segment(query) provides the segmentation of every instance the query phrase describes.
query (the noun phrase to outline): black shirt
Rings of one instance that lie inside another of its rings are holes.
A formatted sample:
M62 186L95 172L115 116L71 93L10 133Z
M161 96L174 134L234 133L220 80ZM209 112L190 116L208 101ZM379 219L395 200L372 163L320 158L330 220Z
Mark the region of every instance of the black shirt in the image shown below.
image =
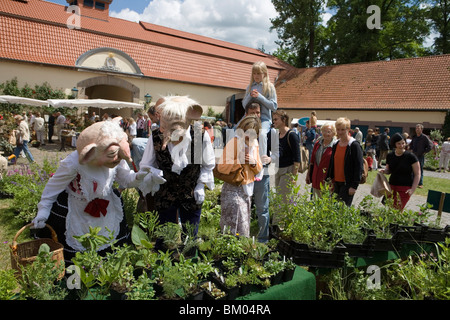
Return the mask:
M406 151L400 156L395 155L395 151L388 153L387 157L386 162L389 166L389 170L391 174L389 180L390 185L403 186L412 186L414 177L412 166L415 162L419 162L417 156L410 152Z
M279 168L284 168L294 164L294 162L301 162L300 149L300 140L298 135L293 131L289 130L283 138L279 139L279 150L280 154L279 163Z

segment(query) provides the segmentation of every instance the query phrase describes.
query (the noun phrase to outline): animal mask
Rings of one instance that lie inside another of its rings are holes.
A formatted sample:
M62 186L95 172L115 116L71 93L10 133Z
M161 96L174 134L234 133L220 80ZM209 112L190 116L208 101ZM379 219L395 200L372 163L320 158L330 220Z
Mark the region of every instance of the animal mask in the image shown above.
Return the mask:
M79 164L105 165L111 167L117 165L120 160L124 159L129 162L132 162L130 148L127 139L127 135L120 126L119 123L120 118L116 118L111 121L104 121L95 123L83 130L77 140L77 149L79 156ZM110 155L115 152L116 154L116 160L110 160L114 158Z

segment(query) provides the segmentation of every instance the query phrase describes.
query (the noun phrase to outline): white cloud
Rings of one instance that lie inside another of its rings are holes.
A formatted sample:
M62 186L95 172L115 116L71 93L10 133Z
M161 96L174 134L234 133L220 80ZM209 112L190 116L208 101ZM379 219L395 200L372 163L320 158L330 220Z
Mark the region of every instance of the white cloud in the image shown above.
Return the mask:
M271 25L270 18L276 17L277 13L270 0L212 0L208 1L200 0L152 0L142 13L128 9L124 9L119 12L110 11L111 16L133 21L144 21L163 26L246 46L257 49L263 46L268 53L273 53L278 46L273 42L277 39L276 31L270 32L269 29Z

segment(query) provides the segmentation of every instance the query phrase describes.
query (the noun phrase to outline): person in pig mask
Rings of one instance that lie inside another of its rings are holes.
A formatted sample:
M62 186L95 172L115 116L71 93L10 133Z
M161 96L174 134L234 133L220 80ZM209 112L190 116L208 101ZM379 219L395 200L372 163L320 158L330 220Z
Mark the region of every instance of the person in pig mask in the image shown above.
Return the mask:
M86 250L74 236L81 236L86 234L90 231L90 227L101 227L100 234L110 238L111 232L117 246L129 240L129 232L123 210L123 206L119 192L113 188L113 184L116 180L121 188L132 187L137 187L145 176L146 172L136 173L131 170L127 163L132 161L127 136L120 126L118 120L98 122L93 124L81 132L77 141L76 151L73 152L60 162L60 166L47 183L38 206L38 212L33 221L34 228L41 229L39 233L42 237L49 228L44 228L47 222L57 233L59 243L64 244L64 252L65 260L69 261L77 252ZM98 248L99 252L106 250L110 247L110 242Z
M144 196L150 193L153 197L153 209L157 211L160 224L168 222L178 223L179 220L183 225L189 223L195 227L194 233L196 233L200 218L202 204L205 198L205 186L211 190L214 189L214 176L212 171L215 165L215 158L211 140L207 132L202 132L201 121L194 121L200 119L203 111L202 107L195 101L186 96L167 96L162 99L157 111L160 115L160 128L152 132L140 163L140 171L152 173L145 177L140 189ZM155 246L158 250L161 246L161 242L158 238ZM158 179L164 179L163 183Z

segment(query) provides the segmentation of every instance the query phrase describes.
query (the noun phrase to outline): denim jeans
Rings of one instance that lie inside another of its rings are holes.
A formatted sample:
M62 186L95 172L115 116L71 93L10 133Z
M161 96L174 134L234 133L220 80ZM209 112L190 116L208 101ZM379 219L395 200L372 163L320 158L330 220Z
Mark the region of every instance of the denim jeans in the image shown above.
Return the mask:
M14 154L16 157L15 161L13 162L16 162L19 157L22 150L23 150L29 162L34 162L34 159L28 147L28 141L24 139L23 143L24 144L20 146L16 146L14 150Z
M258 230L259 228L258 237L258 241L264 243L269 240L269 224L270 222L269 205L270 175L265 174L260 181L254 181L254 198L255 204L258 220Z

